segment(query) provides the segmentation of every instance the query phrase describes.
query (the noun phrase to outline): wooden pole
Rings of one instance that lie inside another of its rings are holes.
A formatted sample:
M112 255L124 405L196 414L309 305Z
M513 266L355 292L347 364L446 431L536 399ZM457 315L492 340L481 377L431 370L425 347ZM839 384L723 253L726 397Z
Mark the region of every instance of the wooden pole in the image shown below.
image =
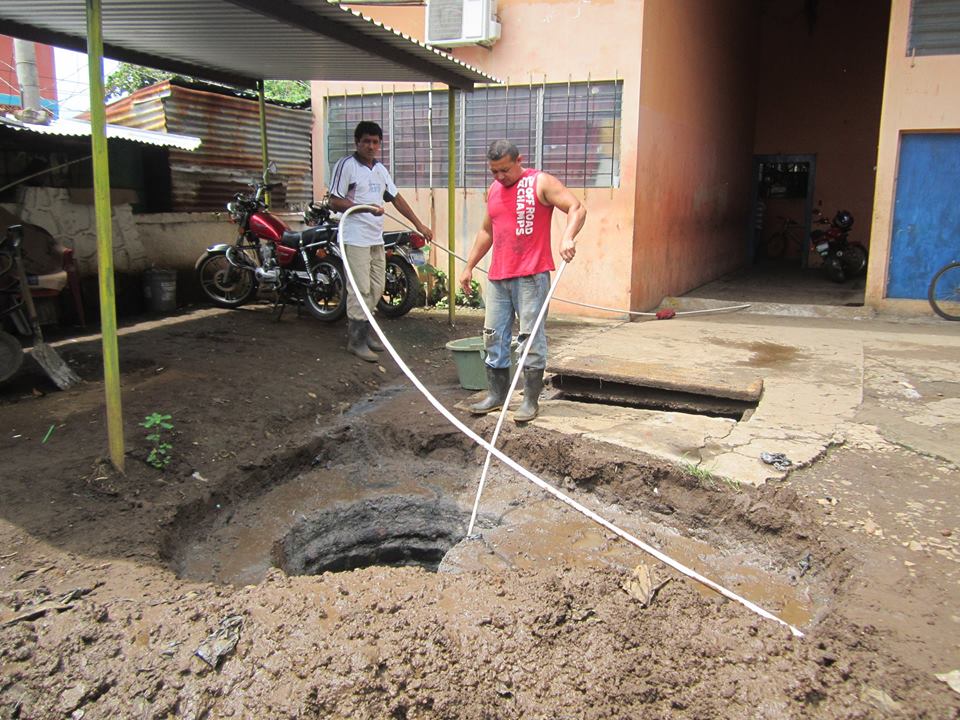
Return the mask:
M105 96L103 78L103 49L101 0L86 0L88 65L93 175L97 244L99 291L108 440L111 461L117 470L124 471L124 436L119 371L112 234L112 215L106 130Z

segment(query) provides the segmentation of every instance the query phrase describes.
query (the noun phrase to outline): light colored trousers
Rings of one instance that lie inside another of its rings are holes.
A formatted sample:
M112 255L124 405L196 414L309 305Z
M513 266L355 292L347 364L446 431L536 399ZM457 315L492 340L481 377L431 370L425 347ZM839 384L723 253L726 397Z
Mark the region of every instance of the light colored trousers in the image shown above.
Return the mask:
M385 253L383 244L368 247L364 246L357 246L345 244L346 258L360 291L363 303L373 312L377 303L382 296L385 285ZM347 285L347 316L349 320L358 321L366 320L359 300L356 296L349 282L345 276L344 281Z
M484 346L487 356L485 362L491 368L506 368L510 366L510 349L514 318L519 318L519 329L518 342L523 342L529 335L549 291L550 272L504 280L488 280L485 298L485 318L483 334ZM547 346L544 322L533 337L524 368L544 370L546 366Z

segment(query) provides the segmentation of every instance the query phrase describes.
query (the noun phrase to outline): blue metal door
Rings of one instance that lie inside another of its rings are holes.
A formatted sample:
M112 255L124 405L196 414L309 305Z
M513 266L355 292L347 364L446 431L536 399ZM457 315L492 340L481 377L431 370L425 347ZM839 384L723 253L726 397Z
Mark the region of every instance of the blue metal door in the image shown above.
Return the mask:
M887 298L926 299L929 282L935 272L949 261L960 258L960 133L921 133L904 135L901 140L888 277Z

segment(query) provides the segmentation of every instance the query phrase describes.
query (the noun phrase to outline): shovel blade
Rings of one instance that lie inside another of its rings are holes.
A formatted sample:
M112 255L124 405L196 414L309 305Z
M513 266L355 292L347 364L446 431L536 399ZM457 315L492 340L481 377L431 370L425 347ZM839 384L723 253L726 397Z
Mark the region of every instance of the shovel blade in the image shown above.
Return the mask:
M52 347L42 342L36 342L33 347L31 353L34 358L51 379L61 390L65 390L80 382L80 378L76 374L57 353Z

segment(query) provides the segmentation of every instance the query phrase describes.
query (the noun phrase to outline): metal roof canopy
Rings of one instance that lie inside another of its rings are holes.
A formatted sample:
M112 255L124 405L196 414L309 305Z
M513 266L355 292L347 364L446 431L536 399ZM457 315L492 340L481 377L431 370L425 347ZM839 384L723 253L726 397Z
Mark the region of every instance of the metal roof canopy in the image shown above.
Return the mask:
M251 88L261 79L419 82L436 81L462 90L472 90L475 83L496 83L500 81L440 51L327 0L102 0L104 55L117 60ZM75 50L87 52L85 0L0 0L0 12L4 34Z
M87 52L91 102L92 150L107 431L111 460L118 471L124 469L124 439L117 342L111 218L102 65L103 54L122 61L258 89L264 166L267 156L263 86L264 79L416 82L437 81L455 89L472 90L474 83L499 81L437 50L327 0L0 0L0 16L3 32L20 38ZM455 236L454 129L454 92L448 93L449 122L448 230L450 243L449 276L454 277L453 245ZM448 304L452 325L455 304Z

